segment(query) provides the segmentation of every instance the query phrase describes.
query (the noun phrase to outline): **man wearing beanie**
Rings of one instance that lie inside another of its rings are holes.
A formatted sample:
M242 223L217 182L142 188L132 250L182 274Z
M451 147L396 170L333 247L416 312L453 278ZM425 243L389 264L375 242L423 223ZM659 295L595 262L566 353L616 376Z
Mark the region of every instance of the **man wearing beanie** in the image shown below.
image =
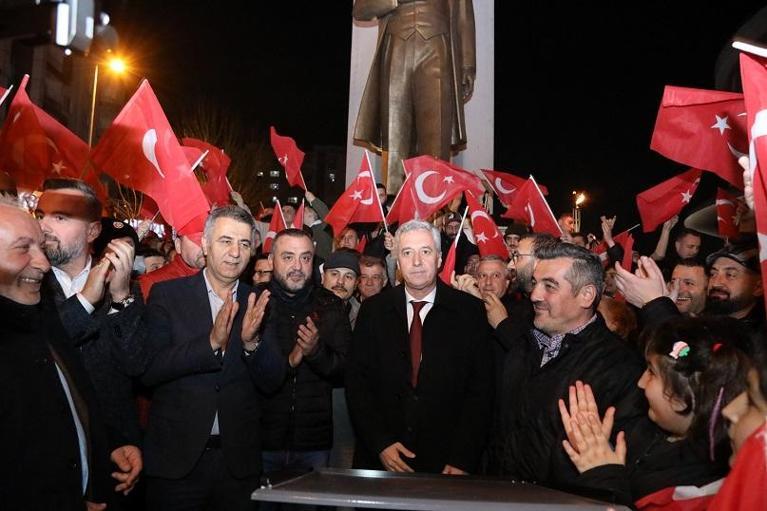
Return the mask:
M359 254L355 251L340 249L330 254L330 255L322 267L322 285L341 299L348 316L350 324L353 330L357 316L361 304L354 296L360 272L359 261Z
M288 373L281 387L277 391L264 396L261 427L264 473L284 470L306 470L327 465L333 440L333 423L331 397L332 386L343 382L346 354L351 338L351 329L341 300L325 288L314 285L312 277L314 245L306 231L295 229L286 229L275 236L270 257L273 263L273 277L267 288L271 292L266 321L267 328L275 329L281 353Z

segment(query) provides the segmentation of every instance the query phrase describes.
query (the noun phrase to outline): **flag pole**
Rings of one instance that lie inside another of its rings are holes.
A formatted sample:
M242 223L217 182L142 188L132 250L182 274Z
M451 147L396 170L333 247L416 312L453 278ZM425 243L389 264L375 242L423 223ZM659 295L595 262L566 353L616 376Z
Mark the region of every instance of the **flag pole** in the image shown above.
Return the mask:
M641 226L641 223L639 223L635 225L626 230L627 233Z
M392 210L393 211L398 199L399 199L401 194L404 189L404 185L409 178L409 176L406 176L392 203L390 210L390 214Z
M201 155L194 163L191 168L193 172L202 162L208 154L209 150L206 149Z
M1 98L0 96L0 106L1 106L10 94L10 93L13 89L14 85L12 83L2 96Z
M388 227L381 202L378 196L377 191L377 185L375 180L373 176L372 167L367 149L365 149L364 154L368 164L368 168L370 169L369 175L373 185L373 189L376 201L379 207L379 209L386 233L389 233Z
M464 214L463 212L461 223L460 223L458 232L454 241L456 248L461 234L463 232L463 228L469 208L468 205L465 209Z

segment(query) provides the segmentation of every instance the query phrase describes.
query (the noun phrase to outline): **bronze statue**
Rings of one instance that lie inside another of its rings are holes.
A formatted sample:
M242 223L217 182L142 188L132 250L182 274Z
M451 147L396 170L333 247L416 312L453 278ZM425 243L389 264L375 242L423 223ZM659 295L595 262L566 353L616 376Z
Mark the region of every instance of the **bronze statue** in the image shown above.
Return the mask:
M387 151L387 186L389 193L397 193L404 178L401 160L420 154L429 154L448 161L452 150L460 150L466 143L463 105L472 95L476 70L474 14L472 0L355 0L353 15L356 20L379 20L379 32L376 52L361 103L354 134L355 143L370 147L378 152Z

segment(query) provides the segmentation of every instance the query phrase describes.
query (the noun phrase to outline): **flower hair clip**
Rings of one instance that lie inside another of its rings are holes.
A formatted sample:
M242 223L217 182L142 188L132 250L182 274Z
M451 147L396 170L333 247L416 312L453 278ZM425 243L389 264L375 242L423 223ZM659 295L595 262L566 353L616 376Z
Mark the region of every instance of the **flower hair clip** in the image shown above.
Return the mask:
M669 356L676 360L684 357L688 355L690 351L690 347L686 342L682 341L677 341L673 346Z

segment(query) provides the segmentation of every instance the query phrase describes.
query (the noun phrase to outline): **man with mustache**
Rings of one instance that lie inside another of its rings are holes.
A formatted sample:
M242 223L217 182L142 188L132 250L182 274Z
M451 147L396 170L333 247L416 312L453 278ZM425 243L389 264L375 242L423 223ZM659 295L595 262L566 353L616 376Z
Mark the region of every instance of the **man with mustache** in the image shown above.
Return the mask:
M566 438L568 425L564 425L557 415L560 400L568 400L569 387L577 380L588 382L599 396L596 401L604 408L615 406L613 435L644 413L643 397L636 384L643 370L640 359L626 342L610 332L597 309L603 290L603 270L598 256L581 247L566 243L555 243L537 251L530 295L533 311L532 324L512 315L497 324L496 333L508 349L503 364L494 446L491 452L491 467L502 475L560 488L576 485L578 473L568 458L563 456L562 441Z
M673 289L676 285L678 288L675 303L679 312L686 316L697 316L702 313L706 305L706 294L708 283L708 278L704 264L697 259L687 258L678 262L674 268L672 273L670 287Z
M304 230L287 228L276 235L270 256L273 266L272 280L266 287L271 294L266 320L268 328L275 332L287 376L275 391L264 394L261 427L264 473L285 470L305 470L327 466L333 441L333 418L331 393L334 385L343 384L346 355L351 338L351 327L341 299L329 290L315 285L312 277L314 250L312 239Z
M327 260L322 267L322 284L324 288L334 293L337 297L341 299L348 313L349 321L353 329L361 303L353 296L356 289L360 272L359 257L357 253L349 250L341 249L330 254Z
M754 242L746 242L728 246L709 255L706 259L709 275L707 303L705 313L713 315L725 315L740 320L751 329L758 329L764 322L764 308L762 304L764 291L760 270L758 245Z

